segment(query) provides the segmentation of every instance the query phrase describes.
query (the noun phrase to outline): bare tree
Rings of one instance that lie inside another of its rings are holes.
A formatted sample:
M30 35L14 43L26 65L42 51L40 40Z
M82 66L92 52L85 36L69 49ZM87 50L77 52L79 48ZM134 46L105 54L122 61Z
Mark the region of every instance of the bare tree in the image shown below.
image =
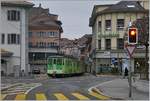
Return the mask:
M149 58L148 56L148 52L149 42L148 44L149 40L149 17L147 14L147 16L140 19L137 19L137 20L133 22L133 27L139 28L138 29L138 44L144 45L145 47L145 64L144 73L146 73L146 79L149 79L148 76L149 73L148 72L149 68L148 70L149 66L148 61Z

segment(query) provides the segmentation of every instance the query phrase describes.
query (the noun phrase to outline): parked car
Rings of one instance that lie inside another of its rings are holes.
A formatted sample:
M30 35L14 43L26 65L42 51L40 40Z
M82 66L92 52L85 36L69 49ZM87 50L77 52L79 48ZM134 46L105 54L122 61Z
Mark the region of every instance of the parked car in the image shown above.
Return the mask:
M40 74L40 69L35 69L31 72L34 74Z

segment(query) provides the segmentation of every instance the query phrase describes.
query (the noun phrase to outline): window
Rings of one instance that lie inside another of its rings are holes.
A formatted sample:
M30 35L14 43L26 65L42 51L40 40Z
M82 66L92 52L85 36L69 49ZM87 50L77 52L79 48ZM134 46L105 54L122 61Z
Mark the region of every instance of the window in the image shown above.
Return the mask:
M62 64L62 59L57 59L57 64L60 65Z
M17 44L20 44L20 35L17 35Z
M41 37L42 37L42 33L44 32L39 32L40 36Z
M4 44L5 42L5 34L1 34L1 43Z
M111 39L105 39L105 44L106 50L109 49L111 49Z
M51 32L51 36L54 36L54 32Z
M101 21L99 21L98 24L98 32L101 32Z
M51 46L54 46L54 42L51 42Z
M101 40L98 40L98 48L101 49Z
M50 43L48 41L47 46L48 47L50 47Z
M36 32L36 36L39 37L40 37L40 32Z
M57 31L55 34L56 37L59 37L59 33Z
M124 40L122 38L118 38L117 41L117 49L124 49Z
M48 32L48 37L52 37L57 36L57 32Z
M38 42L36 42L36 46L39 48L40 47L40 43Z
M10 36L11 38L10 34L8 34L7 39L8 40L8 44L10 44L11 43Z
M105 30L107 31L111 30L111 20L105 20Z
M32 48L32 42L29 42L29 48Z
M29 32L29 37L32 37L32 32Z
M47 33L45 32L42 33L44 34L43 37L47 37Z
M14 44L16 43L16 34L11 34L11 43Z
M57 46L57 43L54 42L54 46Z
M128 8L134 8L136 6L134 5L127 5Z
M20 19L20 11L12 10L8 10L8 14L7 17L9 21L19 21Z
M124 26L124 19L117 19L117 30L123 30Z
M56 59L54 59L54 64L56 64Z
M14 34L8 34L8 44L20 44L20 35Z
M48 32L48 37L51 37L51 32Z
M49 59L48 63L49 61L49 64L53 65L52 64L52 59Z
M46 42L44 42L44 46L46 49Z

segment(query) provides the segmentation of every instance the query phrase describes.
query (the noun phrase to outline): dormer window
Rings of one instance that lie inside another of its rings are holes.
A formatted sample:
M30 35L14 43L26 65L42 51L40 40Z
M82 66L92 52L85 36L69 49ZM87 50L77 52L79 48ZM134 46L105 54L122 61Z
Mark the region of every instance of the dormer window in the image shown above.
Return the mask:
M128 8L134 8L136 6L134 5L127 5Z

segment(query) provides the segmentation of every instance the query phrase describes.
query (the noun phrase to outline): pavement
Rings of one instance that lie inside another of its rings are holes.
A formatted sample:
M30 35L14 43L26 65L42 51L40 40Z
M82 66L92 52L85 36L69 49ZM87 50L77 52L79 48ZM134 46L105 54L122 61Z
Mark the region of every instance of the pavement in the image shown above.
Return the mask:
M105 96L112 99L127 100L149 100L149 81L143 80L136 80L136 81L132 83L132 96L130 99L129 94L129 86L128 79L116 78L118 79L114 79L114 80L102 83L99 84L93 87L92 86L92 90Z

